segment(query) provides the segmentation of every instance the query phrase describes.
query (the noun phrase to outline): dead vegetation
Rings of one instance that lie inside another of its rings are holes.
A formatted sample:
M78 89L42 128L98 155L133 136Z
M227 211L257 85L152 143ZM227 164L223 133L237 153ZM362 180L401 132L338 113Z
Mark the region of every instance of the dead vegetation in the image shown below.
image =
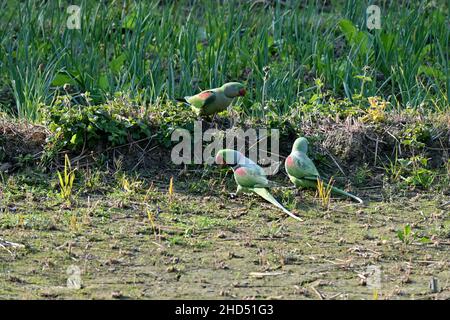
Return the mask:
M329 158L335 170L344 174L349 174L362 165L367 165L373 172L380 171L383 162L396 157L400 158L421 155L430 159L431 168L440 168L448 162L450 151L450 115L441 114L428 117L393 113L388 115L383 123L364 123L356 118L348 117L343 120L327 117L314 122L304 121L296 127L292 124L285 130L281 129L280 155L289 154L292 143L298 135L303 134L312 140L312 152ZM10 119L0 119L0 166L15 166L20 158L27 157L37 160L42 156L49 136L53 134L43 126L14 121ZM130 170L153 167L169 161L170 153L167 148L159 145L154 136L115 147L105 147L100 150L83 150L81 154L73 154L71 158L78 162L89 164L94 158L103 153L112 159L124 155L124 168ZM219 118L216 125L219 129L226 130L231 126L230 122ZM63 151L60 158L56 157L55 161L63 160ZM204 125L203 130L209 129Z

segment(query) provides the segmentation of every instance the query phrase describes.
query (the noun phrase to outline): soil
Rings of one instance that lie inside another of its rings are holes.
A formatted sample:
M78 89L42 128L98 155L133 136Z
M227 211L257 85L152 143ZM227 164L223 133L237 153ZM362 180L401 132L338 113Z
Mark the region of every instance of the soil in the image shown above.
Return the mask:
M364 195L368 205L362 206L340 199L334 199L329 210L323 210L311 191L292 196L291 209L306 220L302 223L290 218L252 194L231 200L225 191L206 196L181 189L169 197L165 187L151 195L167 202L149 200L145 205L132 201L133 197L119 196L115 193L86 197L81 196L69 206L63 203L54 203L43 196L26 196L28 200L9 201L0 205L0 222L1 238L26 245L24 249L0 248L0 298L7 299L218 299L450 299L449 249L450 223L448 211L438 209L439 201L431 196L419 195L413 199L399 198L389 203L375 200L380 190ZM74 267L79 270L82 285L80 289L68 288L67 281ZM402 242L396 233L408 224L412 227L412 235ZM433 292L429 287L433 277L438 279L439 287ZM155 215L153 224L148 217L148 211Z

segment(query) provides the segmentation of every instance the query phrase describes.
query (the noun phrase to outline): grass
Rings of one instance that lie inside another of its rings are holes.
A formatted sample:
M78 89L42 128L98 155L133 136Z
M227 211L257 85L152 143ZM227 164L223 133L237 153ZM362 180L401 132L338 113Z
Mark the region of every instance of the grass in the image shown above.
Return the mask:
M365 11L370 1L343 0L269 1L111 1L109 5L81 0L81 30L67 29L68 1L6 1L0 2L0 221L1 238L25 243L25 249L0 250L0 298L268 298L388 299L392 298L449 299L446 249L450 233L450 223L446 209L437 207L449 196L450 162L448 158L449 116L449 51L448 4L443 2L384 1L381 5L383 29L370 31L365 28ZM236 188L230 170L204 166L186 165L182 170L169 162L172 131L178 127L191 130L196 115L174 102L173 98L235 80L244 82L249 93L235 102L232 113L218 116L213 125L225 130L235 126L280 128L280 156L289 154L293 136L306 135L311 143L311 157L324 177L334 177L338 185L347 185L368 203L360 207L346 200L332 200L330 187L319 181L318 193L287 188L289 181L281 174L271 177L281 185L272 194L286 206L306 219L301 225L284 216L282 212L251 195L231 200L227 195ZM367 291L367 266L381 266L383 287ZM77 290L66 289L67 271L75 265L80 269L83 286ZM428 286L430 275L440 280L441 292L430 292Z
M119 290L127 298L210 298L220 296L227 298L274 298L315 299L317 295L309 287L320 281L316 289L328 299L372 299L374 292L359 282L369 265L380 267L382 274L381 286L378 290L378 299L445 299L449 297L445 250L447 244L450 224L446 212L435 208L441 200L420 196L415 201L394 195L394 202L371 202L362 208L346 201L332 201L329 208L331 215L323 217L321 205L313 202L314 192L305 192L300 202L294 205L309 218L302 225L284 216L281 211L256 201L249 205L250 197L242 197L230 202L220 190L210 190L208 202L203 195L190 195L188 185L181 185L193 179L181 179L169 202L167 195L170 174L155 188L156 180L143 178L144 187L130 193L111 181L103 181L96 191L85 195L82 181L75 181L76 192L70 210L56 192L51 192L54 175L49 174L47 180L34 180L31 172L8 176L9 184L0 184L4 197L0 205L0 229L4 238L25 244L23 249L0 250L0 298L111 298L112 293ZM79 266L83 287L76 290L66 289L67 271L70 266ZM428 285L431 276L436 277L442 289L436 293L429 292ZM251 276L256 273L278 272L277 276L260 278ZM17 197L24 194L33 194L33 198Z
M302 4L275 2L271 5L254 2L228 1L222 4L212 1L145 2L128 0L120 4L114 2L107 6L90 1L81 1L81 30L66 29L68 3L64 1L26 1L22 2L6 1L1 3L0 38L0 85L4 97L0 96L1 109L11 114L34 121L40 121L44 107L52 104L57 96L68 92L74 101L85 104L84 93L88 92L94 104L101 103L118 92L128 92L141 104L193 93L203 88L214 87L231 80L244 81L249 89L249 94L240 104L247 115L265 116L271 112L279 115L289 113L301 99L319 98L316 91L318 84L313 79L322 79L321 93L331 91L333 96L358 101L359 97L382 96L395 108L413 107L441 111L449 110L449 36L447 6L445 2L423 3L419 4L402 1L386 2L382 5L382 30L368 31L365 27L365 10L368 4L364 1L336 0L326 7L315 1L306 1Z
M59 180L61 197L66 200L70 200L70 198L72 195L73 184L75 179L75 171L73 170L72 169L70 160L67 154L65 155L64 170L63 174L62 175L59 171L57 172Z
M330 201L331 193L334 182L333 177L331 177L328 182L324 183L323 179L317 178L317 191L323 210L328 211L330 205Z

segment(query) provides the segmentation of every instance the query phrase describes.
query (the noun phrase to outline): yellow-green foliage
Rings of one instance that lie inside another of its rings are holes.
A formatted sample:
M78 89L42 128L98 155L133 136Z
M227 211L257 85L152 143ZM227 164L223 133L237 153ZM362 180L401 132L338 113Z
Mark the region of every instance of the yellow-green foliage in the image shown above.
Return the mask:
M75 178L75 170L72 170L70 160L67 154L65 156L65 162L63 176L58 170L57 174L59 179L60 187L61 191L60 192L61 197L66 200L69 200L72 194L73 187L73 183Z
M325 211L329 209L331 194L333 182L334 182L332 176L326 185L319 177L317 180L317 190L319 198L321 201L322 207Z
M379 97L369 97L368 99L370 106L366 113L361 119L364 123L365 122L379 123L384 121L386 116L385 111L388 102Z

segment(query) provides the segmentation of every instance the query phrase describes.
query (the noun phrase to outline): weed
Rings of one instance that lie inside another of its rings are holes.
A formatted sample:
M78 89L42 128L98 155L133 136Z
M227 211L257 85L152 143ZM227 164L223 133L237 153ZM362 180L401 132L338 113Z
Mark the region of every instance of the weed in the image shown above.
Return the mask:
M370 108L366 111L366 115L361 118L362 122L367 122L380 123L384 121L386 116L385 113L386 105L387 107L387 102L382 99L383 98L377 97L369 97L368 100L370 104Z
M317 179L317 190L318 196L321 202L322 209L326 211L328 211L329 210L331 195L332 188L334 181L332 176L327 183L324 183L322 179L318 178Z
M158 235L160 235L160 229L157 230L157 227L155 223L155 216L150 209L146 208L147 217L151 225L152 231L155 237L155 241L156 240L158 239ZM157 232L158 230L158 234Z
M65 200L70 200L70 199L72 195L73 185L75 177L75 170L72 170L71 163L69 158L67 154L65 154L65 155L64 171L62 175L58 170L57 174L59 179L60 189L60 193L61 197Z
M397 236L400 241L406 245L411 243L412 239L411 232L411 227L408 223L407 225L405 225L403 229L397 231Z
M169 198L171 201L173 196L174 190L174 186L173 177L170 178L168 193Z
M427 237L423 236L421 237L416 233L412 233L412 229L410 224L406 224L403 228L403 229L397 231L397 236L400 241L406 246L412 244L412 242L416 240L423 244L430 243L431 240Z

